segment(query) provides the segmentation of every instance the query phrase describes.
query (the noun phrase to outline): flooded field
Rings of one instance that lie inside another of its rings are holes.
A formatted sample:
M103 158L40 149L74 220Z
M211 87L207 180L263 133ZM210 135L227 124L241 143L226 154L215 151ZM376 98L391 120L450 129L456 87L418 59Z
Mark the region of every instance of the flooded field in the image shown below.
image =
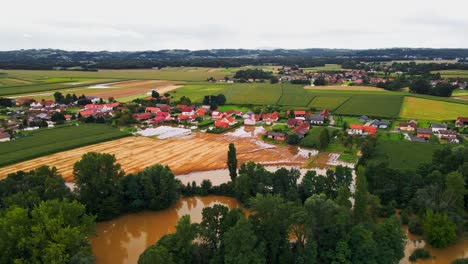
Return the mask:
M96 237L91 238L91 243L97 264L121 264L119 263L132 264L137 263L139 255L147 248L152 245L164 235L175 232L175 226L178 220L184 215L190 215L192 222L201 222L203 208L212 206L216 204L221 204L231 208L241 207L236 199L222 196L207 196L205 197L198 197L184 198L180 199L174 207L164 210L155 212L149 211L126 215L110 221L98 223L96 227Z

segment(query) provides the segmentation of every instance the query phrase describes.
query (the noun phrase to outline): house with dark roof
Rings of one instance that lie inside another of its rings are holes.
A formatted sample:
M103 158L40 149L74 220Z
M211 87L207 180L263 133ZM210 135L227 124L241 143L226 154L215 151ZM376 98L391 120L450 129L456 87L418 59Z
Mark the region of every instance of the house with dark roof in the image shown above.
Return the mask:
M286 135L285 133L275 132L270 131L270 132L267 133L267 137L271 139L273 139L277 141L285 141L286 139Z
M457 139L458 133L452 130L438 130L435 135L440 139L443 139L448 140Z
M289 128L294 128L303 124L304 122L304 121L300 119L291 118L287 120L287 124Z
M369 118L367 117L369 116L362 115L364 116L360 116L359 119L360 122L365 123L367 122Z
M310 116L310 123L316 125L323 125L325 120L324 116L318 115L314 115Z
M428 128L418 128L416 133L416 137L424 138L429 139L431 137L432 133L432 129Z
M410 141L415 142L427 142L426 138L420 137L412 137L411 136Z
M437 132L441 130L447 130L448 126L447 124L440 124L434 123L430 125L430 127L433 133Z

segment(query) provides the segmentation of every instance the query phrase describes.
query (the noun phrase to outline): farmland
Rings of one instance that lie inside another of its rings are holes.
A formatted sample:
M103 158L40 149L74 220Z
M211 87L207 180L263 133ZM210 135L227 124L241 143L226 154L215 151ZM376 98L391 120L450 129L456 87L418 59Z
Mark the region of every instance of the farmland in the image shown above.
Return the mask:
M280 99L278 100L278 104L280 105L295 106L307 106L313 98L303 86L301 85L281 84L282 93Z
M79 95L83 94L108 99L106 98L113 97L119 99L138 95L143 96L147 96L152 89L157 90L161 94L179 87L179 86L174 85L174 82L154 80L131 80L129 81L124 81L94 85L79 88L58 90L57 91L63 94L72 93ZM32 94L20 95L16 97L26 97L38 100L45 99L52 99L54 91L49 92L35 93Z
M303 70L306 72L312 72L329 71L337 71L346 70L342 68L341 65L337 64L326 64L323 66L321 66L309 68L304 68Z
M380 88L368 86L352 86L334 85L330 85L328 86L307 86L304 88L312 90L317 90L330 91L328 90L337 91L351 91L349 92L356 91L371 91L384 92L387 90Z
M440 120L448 120L457 118L459 116L468 116L468 105L463 104L432 100L425 99L412 97L405 97L404 100L400 116L403 118L412 119Z
M308 106L308 107L312 107L318 109L322 109L326 108L332 110L332 111L339 107L342 104L347 100L351 98L350 97L342 96L337 95L339 96L327 95L329 96L317 96L313 98L313 99Z
M282 88L280 84L258 83L254 83L250 84L235 84L226 86L224 93L229 103L238 104L254 104L259 105L276 104L278 101L282 93Z
M88 71L45 71L9 70L1 71L8 74L9 77L13 77L25 79L35 79L47 77L49 78L56 77L92 78L115 79L154 79L163 80L186 81L205 81L208 77L221 78L232 75L230 72L226 72L219 68L186 67L179 67L175 68L171 67L167 67L160 70L156 69L121 70L110 70Z
M468 70L441 70L439 71L434 71L431 73L440 73L443 78L468 78Z
M3 87L0 87L0 96L11 95L20 95L30 93L42 92L58 90L65 89L74 89L94 84L104 83L114 81L111 79L80 79L75 81L59 82L50 83L48 82L43 82L24 85Z
M353 96L336 110L336 114L347 115L369 115L379 117L398 117L403 99L403 96L396 96L374 95L361 95L357 96Z
M87 145L119 138L129 135L107 125L88 124L84 124L79 126L74 126L60 127L52 129L41 129L37 131L31 132L28 136L12 141L0 143L0 166L4 166L10 164L62 151Z
M431 162L432 156L435 150L441 148L441 144L426 143L405 141L389 140L378 140L375 152L371 157L370 162L388 162L390 167L405 169L417 169L420 164Z
M256 140L203 133L198 133L189 138L160 140L143 137L129 137L79 148L34 159L0 168L0 178L4 177L9 173L19 170L29 170L44 165L55 166L68 182L73 180L72 172L74 163L80 159L83 154L94 151L98 152L115 154L117 161L127 173L134 173L140 171L146 167L159 163L170 166L171 170L176 174L184 174L189 172L222 169L226 167L226 161L225 157L229 142L235 142L239 163L255 160L257 162L280 165L289 164L301 164L306 160L292 152L290 148L278 146L272 149L265 148L257 144Z

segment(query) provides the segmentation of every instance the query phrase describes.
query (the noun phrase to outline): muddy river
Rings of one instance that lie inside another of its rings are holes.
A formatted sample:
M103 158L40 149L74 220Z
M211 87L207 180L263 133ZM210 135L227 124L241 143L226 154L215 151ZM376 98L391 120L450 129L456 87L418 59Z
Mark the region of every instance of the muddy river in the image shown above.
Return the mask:
M97 264L114 264L125 263L132 264L137 263L140 254L147 248L152 245L164 235L175 232L175 226L179 218L185 215L190 215L193 222L201 222L203 208L212 206L216 204L222 204L230 208L241 207L236 199L222 196L208 196L204 197L181 198L174 207L164 210L155 212L149 211L125 215L110 221L97 223L96 228L96 237L91 238L92 249L95 256Z

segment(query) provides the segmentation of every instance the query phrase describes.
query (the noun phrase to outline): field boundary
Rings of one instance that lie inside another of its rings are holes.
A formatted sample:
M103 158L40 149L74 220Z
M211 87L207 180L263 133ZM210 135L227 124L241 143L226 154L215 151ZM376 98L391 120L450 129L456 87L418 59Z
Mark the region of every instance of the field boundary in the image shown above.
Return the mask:
M336 111L342 106L350 100L351 100L352 97L351 96L349 97L343 102L332 110L332 111Z

